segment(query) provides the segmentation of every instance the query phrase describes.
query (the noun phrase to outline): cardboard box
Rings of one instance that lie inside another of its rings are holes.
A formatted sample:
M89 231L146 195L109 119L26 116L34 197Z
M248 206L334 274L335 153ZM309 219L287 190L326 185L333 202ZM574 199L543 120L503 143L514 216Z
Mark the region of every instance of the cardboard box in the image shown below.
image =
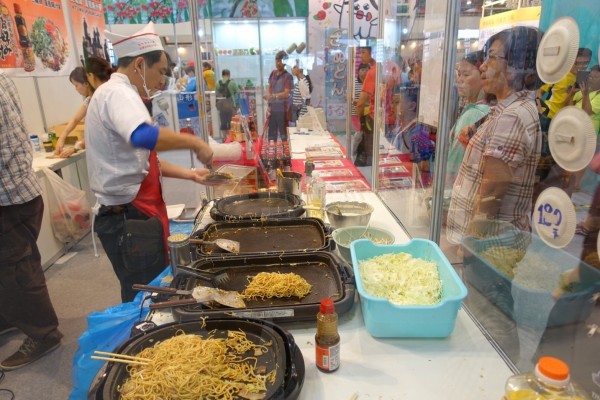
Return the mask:
M67 138L67 145L68 143L69 138L73 137L75 140L73 143L77 141L82 140L84 136L84 124L80 123L70 132ZM49 131L54 130L59 137L64 131L67 125L65 122L65 124L61 124L53 126L49 128Z

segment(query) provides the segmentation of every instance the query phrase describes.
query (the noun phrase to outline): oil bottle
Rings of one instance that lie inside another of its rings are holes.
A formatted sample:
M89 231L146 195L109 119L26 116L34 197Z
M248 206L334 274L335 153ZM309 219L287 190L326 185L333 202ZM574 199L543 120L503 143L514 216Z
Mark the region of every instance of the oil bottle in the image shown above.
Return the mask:
M317 332L315 336L316 365L322 372L332 372L338 369L340 365L340 337L338 331L338 316L335 311L333 299L327 298L321 301L320 306L320 310L317 316Z
M567 399L572 400L591 400L591 397L576 383L570 380L569 366L561 360L553 357L541 357L538 362L533 372L513 376L508 379L506 385L504 400L551 400Z

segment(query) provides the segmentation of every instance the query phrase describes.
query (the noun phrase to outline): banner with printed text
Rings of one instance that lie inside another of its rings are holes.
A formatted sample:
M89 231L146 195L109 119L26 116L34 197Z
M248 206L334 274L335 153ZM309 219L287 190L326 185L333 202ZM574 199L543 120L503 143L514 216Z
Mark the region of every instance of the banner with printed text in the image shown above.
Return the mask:
M75 40L75 45L77 48L77 53L80 57L80 63L86 60L91 56L95 56L103 58L110 62L110 57L107 39L104 34L105 25L102 0L70 0L70 5L71 23Z
M74 59L69 38L62 4L60 0L13 0L9 2L5 0L0 0L0 68L4 69L7 74L15 76L53 76L68 75L76 64Z

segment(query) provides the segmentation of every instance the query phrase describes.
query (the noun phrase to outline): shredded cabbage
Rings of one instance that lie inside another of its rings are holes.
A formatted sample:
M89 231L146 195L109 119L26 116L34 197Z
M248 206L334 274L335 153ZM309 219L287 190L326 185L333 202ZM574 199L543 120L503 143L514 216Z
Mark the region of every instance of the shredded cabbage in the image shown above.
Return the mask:
M391 303L399 305L430 305L438 303L441 299L441 292L442 284L436 264L433 262L414 257L407 253L397 253L380 255L370 259L359 262L359 268L362 285L367 293L376 297L387 298Z

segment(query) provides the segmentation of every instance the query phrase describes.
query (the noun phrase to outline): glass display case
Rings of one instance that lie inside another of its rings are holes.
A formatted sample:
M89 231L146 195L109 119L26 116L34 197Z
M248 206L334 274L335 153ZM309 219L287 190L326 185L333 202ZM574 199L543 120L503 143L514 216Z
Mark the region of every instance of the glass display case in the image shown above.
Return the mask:
M260 128L264 126L266 110L263 100L263 96L268 84L269 75L275 67L275 54L281 50L285 50L289 55L287 63L289 72L292 65L306 65L307 49L306 18L259 18L257 19L214 19L212 23L215 57L215 73L220 79L223 69L229 69L231 73L231 78L240 88L239 99L241 103L242 112L255 118ZM258 133L262 135L262 128Z
M593 106L600 86L598 19L600 4L591 0L579 0L565 4L555 1L501 2L424 0L412 2L406 15L395 11L402 2L380 1L380 11L387 16L376 41L370 42L377 64L374 123L373 163L364 170L372 179L374 189L411 236L429 238L438 242L467 285L470 293L464 304L514 371L532 371L538 358L545 355L561 358L570 365L572 378L583 385L593 398L600 398L600 366L595 355L600 352L597 329L600 322L600 282L598 196L599 190L597 140L600 105Z

